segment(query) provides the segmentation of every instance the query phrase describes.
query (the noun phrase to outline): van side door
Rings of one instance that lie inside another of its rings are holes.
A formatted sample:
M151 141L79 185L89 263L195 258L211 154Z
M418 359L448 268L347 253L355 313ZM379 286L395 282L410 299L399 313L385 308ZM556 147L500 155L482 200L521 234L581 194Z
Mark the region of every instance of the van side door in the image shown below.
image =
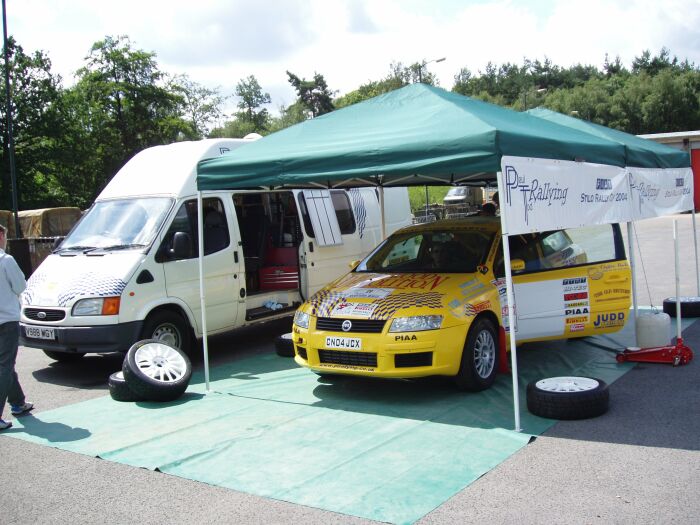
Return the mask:
M241 271L241 258L236 240L238 237L232 217L233 210L228 200L210 196L203 201L204 217L204 275L208 330L214 331L235 327L239 318L239 284L244 281ZM156 260L163 263L167 295L185 303L194 316L198 334L201 334L201 318L199 274L197 217L197 199L191 199L182 203L177 211L156 255Z

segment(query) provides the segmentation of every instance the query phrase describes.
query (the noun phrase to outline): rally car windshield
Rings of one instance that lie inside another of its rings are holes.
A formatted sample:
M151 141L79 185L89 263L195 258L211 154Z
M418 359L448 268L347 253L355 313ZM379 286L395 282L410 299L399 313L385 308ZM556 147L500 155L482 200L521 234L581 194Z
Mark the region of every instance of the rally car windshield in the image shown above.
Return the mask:
M492 240L492 233L475 230L466 231L454 230L426 231L403 233L391 236L358 265L356 272L429 272L452 273L473 273L484 262Z

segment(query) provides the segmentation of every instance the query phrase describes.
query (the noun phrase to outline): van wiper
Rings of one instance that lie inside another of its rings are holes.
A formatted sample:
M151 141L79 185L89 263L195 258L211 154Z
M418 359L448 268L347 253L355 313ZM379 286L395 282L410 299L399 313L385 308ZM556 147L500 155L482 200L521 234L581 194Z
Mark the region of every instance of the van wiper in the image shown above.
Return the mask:
M146 246L145 244L133 243L126 244L120 244L100 247L98 248L105 251L112 250L122 250L136 248L142 248Z
M98 247L90 246L82 246L76 245L78 246L71 246L63 248L59 248L55 253L61 253L67 251L82 251L83 253L87 253L94 250L98 249Z

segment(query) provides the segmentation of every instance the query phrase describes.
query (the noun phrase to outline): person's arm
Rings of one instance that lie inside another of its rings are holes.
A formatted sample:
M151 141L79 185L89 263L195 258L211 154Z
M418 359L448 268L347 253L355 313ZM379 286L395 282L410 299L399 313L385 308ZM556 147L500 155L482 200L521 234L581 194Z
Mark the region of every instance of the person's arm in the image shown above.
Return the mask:
M12 290L18 297L26 288L26 282L23 273L12 256L4 256L3 266Z

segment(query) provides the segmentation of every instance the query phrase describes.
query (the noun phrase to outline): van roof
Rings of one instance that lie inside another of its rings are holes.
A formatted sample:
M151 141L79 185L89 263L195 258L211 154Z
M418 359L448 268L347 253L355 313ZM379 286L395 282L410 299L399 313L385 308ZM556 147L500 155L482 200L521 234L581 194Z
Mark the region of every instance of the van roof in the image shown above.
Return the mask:
M120 169L100 194L96 200L152 195L169 196L188 196L196 194L196 167L199 160L217 157L253 141L256 137L242 139L208 139L197 141L187 141L148 148L136 154Z

